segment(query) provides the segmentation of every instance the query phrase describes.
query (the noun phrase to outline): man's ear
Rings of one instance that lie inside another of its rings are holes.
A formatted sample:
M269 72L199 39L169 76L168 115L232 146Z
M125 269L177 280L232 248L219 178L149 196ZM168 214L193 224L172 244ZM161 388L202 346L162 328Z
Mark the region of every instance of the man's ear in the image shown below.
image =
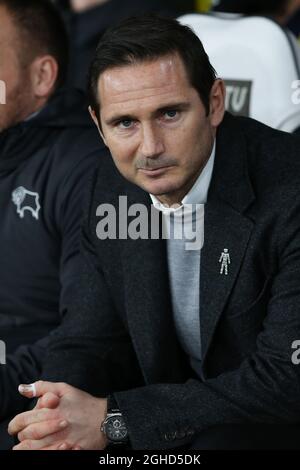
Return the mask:
M55 59L50 55L46 55L44 56L38 57L31 63L30 68L33 90L34 95L39 99L47 99L52 92L55 86L57 80L58 74L58 65Z
M225 86L224 81L220 79L216 79L211 90L210 95L210 119L212 127L217 128L222 121L224 116L225 110L225 102L226 90Z
M107 145L106 142L103 132L99 124L98 118L97 117L93 109L89 105L88 109L92 119L93 119L94 122L105 144L106 145Z

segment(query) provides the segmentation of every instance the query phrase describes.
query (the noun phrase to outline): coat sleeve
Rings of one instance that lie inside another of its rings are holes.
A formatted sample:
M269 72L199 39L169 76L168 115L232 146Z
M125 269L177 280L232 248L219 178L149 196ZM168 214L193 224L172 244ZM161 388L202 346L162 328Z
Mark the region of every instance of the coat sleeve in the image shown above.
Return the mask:
M164 449L184 445L183 433L189 441L193 435L202 431L211 426L239 423L249 424L260 423L299 423L300 409L300 363L291 359L295 351L292 347L293 342L300 339L300 224L299 219L300 205L298 196L292 206L288 203L288 209L283 214L277 233L278 267L272 286L267 313L262 330L258 336L256 351L243 361L238 369L223 373L216 377L202 382L192 379L182 384L155 384L113 394L124 415L129 431L131 442L134 449Z

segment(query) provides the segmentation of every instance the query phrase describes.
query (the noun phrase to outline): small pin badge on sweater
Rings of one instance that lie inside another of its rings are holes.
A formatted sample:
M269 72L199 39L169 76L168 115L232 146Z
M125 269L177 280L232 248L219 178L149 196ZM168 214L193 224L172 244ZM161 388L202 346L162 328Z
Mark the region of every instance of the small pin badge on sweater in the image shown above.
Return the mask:
M230 258L229 250L226 248L224 248L219 260L219 263L221 263L220 272L221 276L223 274L228 275L228 270L230 263L231 263Z

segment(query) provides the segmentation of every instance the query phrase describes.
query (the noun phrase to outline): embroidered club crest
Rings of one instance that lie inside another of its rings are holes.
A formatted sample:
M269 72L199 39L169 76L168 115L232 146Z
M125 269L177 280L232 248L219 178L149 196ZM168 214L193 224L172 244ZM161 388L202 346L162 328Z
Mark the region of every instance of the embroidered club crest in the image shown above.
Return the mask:
M25 189L22 185L13 191L12 195L12 199L13 203L17 206L17 213L19 214L20 218L24 218L25 211L30 211L32 215L37 221L39 218L39 212L41 208L39 200L39 194L35 192L30 191Z

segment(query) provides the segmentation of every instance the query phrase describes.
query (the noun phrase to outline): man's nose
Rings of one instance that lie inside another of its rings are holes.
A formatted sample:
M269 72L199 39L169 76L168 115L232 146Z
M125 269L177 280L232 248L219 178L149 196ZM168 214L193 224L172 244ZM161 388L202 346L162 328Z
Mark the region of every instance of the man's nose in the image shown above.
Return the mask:
M147 125L143 127L141 144L140 147L141 154L145 157L149 158L153 158L160 155L165 151L164 146L163 139L158 129L156 129L154 125Z

